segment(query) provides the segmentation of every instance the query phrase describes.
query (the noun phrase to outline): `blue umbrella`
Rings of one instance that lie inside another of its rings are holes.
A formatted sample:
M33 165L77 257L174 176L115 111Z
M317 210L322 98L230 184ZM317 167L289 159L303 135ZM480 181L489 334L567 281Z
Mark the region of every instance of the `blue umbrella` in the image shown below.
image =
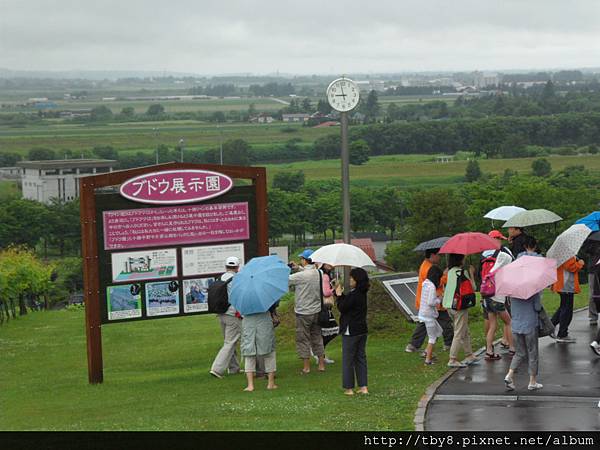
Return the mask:
M575 224L581 224L585 225L592 230L592 232L600 231L600 212L596 211L583 218L576 221Z
M274 256L256 257L249 261L233 279L231 293L229 297L229 301L240 314L247 315L265 312L285 294L288 290L288 282L290 271L289 267L282 261L278 257Z

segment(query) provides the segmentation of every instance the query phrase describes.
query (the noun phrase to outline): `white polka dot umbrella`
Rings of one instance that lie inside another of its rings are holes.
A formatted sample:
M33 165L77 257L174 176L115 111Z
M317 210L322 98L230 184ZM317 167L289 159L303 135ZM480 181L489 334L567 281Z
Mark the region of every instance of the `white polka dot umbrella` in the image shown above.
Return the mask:
M574 224L557 237L547 253L547 257L556 260L559 267L561 265L566 261L577 254L585 241L591 233L591 230L586 225L580 224Z

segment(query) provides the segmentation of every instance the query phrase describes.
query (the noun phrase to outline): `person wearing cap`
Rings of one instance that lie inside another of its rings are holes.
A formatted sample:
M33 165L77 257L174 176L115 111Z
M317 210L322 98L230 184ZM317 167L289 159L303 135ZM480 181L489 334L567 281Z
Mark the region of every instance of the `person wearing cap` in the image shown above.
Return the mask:
M296 316L296 347L299 358L303 360L302 374L310 373L310 364L311 352L318 357L318 371L325 371L324 349L319 322L319 313L321 309L321 292L322 274L316 268L312 262L311 257L313 250L305 249L300 255L301 268L291 263L293 269L298 271L289 276L289 286L295 288L295 300L294 309Z
M504 323L503 330L503 335L500 344L504 349L508 350L509 356L513 356L515 352L511 328L510 303L508 298L500 297L495 297L491 299L482 298L482 305L484 321L484 335L486 336L487 360L496 360L501 358L494 351L493 344L497 327L497 318L500 317ZM492 230L487 235L499 242L500 250L487 250L482 253L481 265L488 258L493 257L497 262L499 253L503 253L509 256L510 260L502 258L500 264L494 264L493 271L494 271L514 260L515 256L508 247L502 244L509 239L497 230Z
M235 374L240 373L240 366L237 357L237 345L240 339L242 330L241 317L232 305L231 304L225 313L217 315L222 331L224 342L222 347L216 356L210 370L210 374L217 378L222 378L227 370L229 374ZM226 282L233 278L239 270L240 262L236 256L231 256L226 259L225 264L226 272L220 277L221 281ZM228 295L231 294L232 283L227 284Z

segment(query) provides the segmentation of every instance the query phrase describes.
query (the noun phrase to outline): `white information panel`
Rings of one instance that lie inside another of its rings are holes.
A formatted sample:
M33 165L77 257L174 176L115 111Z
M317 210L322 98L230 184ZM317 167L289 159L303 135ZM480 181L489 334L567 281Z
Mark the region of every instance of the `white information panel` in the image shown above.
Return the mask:
M240 260L240 268L244 263L244 245L240 243L233 244L192 247L182 248L182 270L183 276L205 275L225 272L225 261L228 257L235 256Z

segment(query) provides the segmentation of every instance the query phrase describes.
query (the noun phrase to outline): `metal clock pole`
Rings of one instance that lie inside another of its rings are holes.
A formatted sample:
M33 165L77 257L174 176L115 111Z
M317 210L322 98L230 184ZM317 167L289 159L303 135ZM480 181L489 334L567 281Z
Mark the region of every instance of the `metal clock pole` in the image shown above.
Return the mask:
M348 112L341 112L341 161L342 183L342 196L343 218L343 239L344 243L349 244L351 243L350 232L351 227L350 202L350 183L349 160L348 135ZM347 266L344 267L344 289L347 294L350 290L349 279L350 268Z

